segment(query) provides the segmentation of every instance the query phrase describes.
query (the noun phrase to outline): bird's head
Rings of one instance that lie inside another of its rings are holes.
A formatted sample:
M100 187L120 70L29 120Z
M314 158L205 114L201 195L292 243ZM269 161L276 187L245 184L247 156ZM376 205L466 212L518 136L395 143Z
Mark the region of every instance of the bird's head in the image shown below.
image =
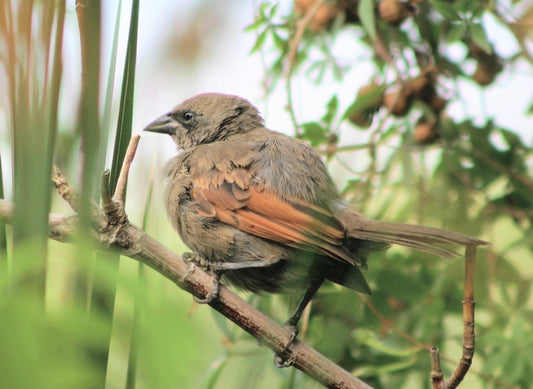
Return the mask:
M142 130L146 131L169 134L180 148L184 149L195 146L224 140L233 135L250 131L255 128L263 126L263 120L256 108L246 100L237 96L214 93L205 93L189 98L164 115L155 120Z

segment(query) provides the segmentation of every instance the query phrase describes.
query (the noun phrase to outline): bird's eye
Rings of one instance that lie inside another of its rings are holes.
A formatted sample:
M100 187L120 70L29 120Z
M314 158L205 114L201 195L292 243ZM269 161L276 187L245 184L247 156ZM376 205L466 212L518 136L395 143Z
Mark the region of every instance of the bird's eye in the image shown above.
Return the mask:
M195 115L194 114L193 112L187 111L183 113L183 118L185 121L189 121L193 119Z

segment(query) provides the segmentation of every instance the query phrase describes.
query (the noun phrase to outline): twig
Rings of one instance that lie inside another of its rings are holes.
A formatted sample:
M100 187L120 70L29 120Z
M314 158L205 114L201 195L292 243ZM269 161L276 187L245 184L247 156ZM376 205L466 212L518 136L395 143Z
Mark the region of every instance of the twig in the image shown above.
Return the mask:
M289 47L287 56L286 81L287 105L291 121L297 134L299 126L294 110L292 96L292 89L291 85L292 75L294 68L299 45L308 26L314 16L318 10L325 2L325 0L315 0L312 6L307 11L303 17L299 20L297 22L295 34L289 42Z
M294 65L299 45L308 26L312 19L315 15L320 7L325 3L325 0L315 0L311 7L307 11L303 17L297 21L297 26L295 33L293 37L289 43L289 48L287 56L287 68L286 70L287 78L291 78L290 77L294 68Z
M115 190L115 192L112 199L115 201L125 202L125 196L128 177L128 174L137 149L138 144L140 139L140 135L134 135L130 140L130 142L126 151L120 173Z
M430 351L431 367L431 371L430 376L433 388L436 389L444 389L445 382L443 374L440 363L440 358L439 349L436 347L432 347Z
M56 189L60 195L69 205L74 211L78 211L80 198L79 194L73 189L69 186L67 181L65 177L58 167L54 164L52 168L52 175L51 179Z
M462 356L457 367L448 380L445 380L440 366L439 348L433 347L430 353L432 369L431 374L432 385L434 389L451 389L456 388L463 379L471 366L475 348L474 311L475 304L474 297L474 277L475 269L476 245L467 245L465 253L465 271L464 288L463 311L464 328L463 341L463 349Z
M49 235L51 239L61 242L67 242L72 240L74 233L74 229L77 220L77 216L70 216L54 214L49 214L48 222L50 231ZM14 213L14 205L8 201L0 199L0 219L6 223L11 223Z
M369 309L383 325L386 329L394 332L418 348L436 352L435 347L425 344L394 325L392 320L384 316L375 306L367 296L363 295L358 295ZM492 376L470 368L469 370L470 374L474 374L480 377L487 382L491 382L501 387L512 389L515 389L515 387L499 380ZM452 365L453 361L449 358L439 354L440 360L443 360ZM435 367L432 363L432 369ZM489 253L493 252L491 249ZM433 359L433 354L431 356Z

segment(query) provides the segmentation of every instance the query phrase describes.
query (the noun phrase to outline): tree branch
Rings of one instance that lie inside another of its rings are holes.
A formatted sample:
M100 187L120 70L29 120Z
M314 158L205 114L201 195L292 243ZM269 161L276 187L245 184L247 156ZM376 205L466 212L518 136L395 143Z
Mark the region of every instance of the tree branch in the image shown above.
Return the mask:
M136 135L130 142L114 196L109 193L109 171L104 172L102 179L102 210L93 205L92 212L94 220L94 238L104 249L115 250L120 254L128 256L149 266L195 297L202 299L209 293L212 287L212 277L191 262L185 261L142 230L129 222L124 209L124 195L129 171L140 137ZM343 388L366 389L371 387L334 363L308 345L297 339L287 347L291 340L292 332L253 307L227 288L221 285L218 298L211 301L209 305L232 321L265 345L303 372L329 388ZM435 389L454 388L461 382L470 367L474 352L474 270L476 246L467 246L465 256L465 285L463 305L464 326L463 353L458 367L448 380L444 379L440 365L439 350L435 347L431 349L432 364L431 377L432 384ZM50 238L62 242L74 241L78 219L77 215L69 216L49 214ZM77 211L79 205L79 194L70 187L59 168L53 167L52 180L60 195ZM8 222L13 216L15 206L7 201L0 200L0 217Z
M142 230L128 221L123 202L119 200L121 194L109 195L109 171L103 174L102 197L103 209L92 213L96 219L93 224L95 240L101 245L102 249L115 250L120 254L128 256L149 266L173 282L182 289L199 298L204 298L212 288L212 277L192 263L185 261ZM291 340L292 332L253 307L227 288L221 285L218 297L208 304L253 336L262 344L281 355L295 367L329 388L340 388L367 389L372 388L306 344L297 339L286 349ZM63 242L74 240L77 224L77 216L50 215L49 221L50 231L50 238ZM57 167L52 178L61 195L76 210L77 204L71 198L78 198L75 191L70 187ZM8 222L13 216L13 204L0 199L0 216ZM123 178L119 193L124 189L128 172L127 168L120 174ZM136 148L138 138L130 143L130 148ZM133 159L134 149L127 152Z

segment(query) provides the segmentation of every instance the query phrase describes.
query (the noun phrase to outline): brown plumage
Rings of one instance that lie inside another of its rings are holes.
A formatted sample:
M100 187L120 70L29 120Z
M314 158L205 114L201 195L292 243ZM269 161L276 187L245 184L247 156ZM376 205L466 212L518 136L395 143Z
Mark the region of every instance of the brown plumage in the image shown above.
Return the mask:
M385 249L389 244L399 244L440 256L451 257L456 254L446 244L487 244L483 241L457 233L429 227L374 221L349 208L341 199L318 153L308 143L266 129L256 108L240 97L211 93L192 97L147 126L144 130L170 134L181 152L167 164L167 208L171 221L185 243L215 270L223 273L223 281L251 291L283 292L296 289L308 290L289 323L295 325L302 311L323 281L327 279L356 290L369 293L369 288L360 271L366 264L366 257L371 252Z

